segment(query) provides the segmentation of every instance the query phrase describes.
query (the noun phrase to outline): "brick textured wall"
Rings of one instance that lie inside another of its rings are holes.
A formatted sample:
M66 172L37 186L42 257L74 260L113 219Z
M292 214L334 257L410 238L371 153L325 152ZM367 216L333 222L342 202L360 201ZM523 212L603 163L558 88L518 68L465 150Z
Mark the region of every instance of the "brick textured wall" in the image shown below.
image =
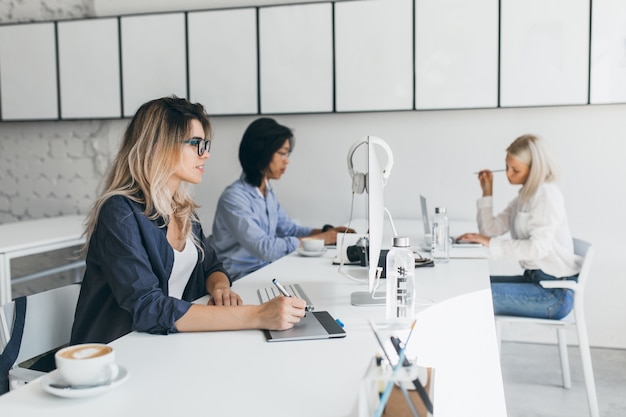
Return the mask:
M111 122L87 122L56 122L4 123L0 124L0 223L26 219L31 219L86 212L94 199L98 186L111 156L108 133Z
M0 0L0 22L6 23L11 22L39 21L44 20L52 20L72 18L87 17L94 15L94 0Z

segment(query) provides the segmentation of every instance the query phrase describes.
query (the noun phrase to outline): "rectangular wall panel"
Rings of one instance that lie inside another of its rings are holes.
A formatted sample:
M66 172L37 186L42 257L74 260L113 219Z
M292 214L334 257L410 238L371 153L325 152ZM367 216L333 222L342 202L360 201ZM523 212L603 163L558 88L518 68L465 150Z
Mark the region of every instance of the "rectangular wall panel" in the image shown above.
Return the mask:
M499 0L493 0L421 0L416 2L415 18L416 96L416 109L477 108L498 107L498 60Z
M132 116L143 103L161 97L175 95L182 97L187 97L186 32L184 13L172 13L150 15L121 17L123 89L124 116Z
M188 13L188 24L190 91L190 100L204 104L209 115L232 114L258 114L258 92L256 8L243 9L199 12Z
M329 112L333 111L333 59L332 26L332 3L322 3L309 5L293 5L277 7L264 7L259 10L260 40L260 63L261 113L284 113Z
M626 0L593 0L591 47L591 65L590 104L613 103L626 103Z
M55 22L45 23L25 24L0 26L0 92L2 120L23 120L58 119L58 99L55 32Z
M58 22L60 91L61 101L61 118L121 118L121 103L118 18L113 18Z
M370 0L366 1L335 2L336 96L336 111L405 110L412 109L414 92L413 73L413 2L409 0Z
M551 105L586 104L588 100L589 50L589 0L501 0L501 91L500 102L501 106L528 106Z

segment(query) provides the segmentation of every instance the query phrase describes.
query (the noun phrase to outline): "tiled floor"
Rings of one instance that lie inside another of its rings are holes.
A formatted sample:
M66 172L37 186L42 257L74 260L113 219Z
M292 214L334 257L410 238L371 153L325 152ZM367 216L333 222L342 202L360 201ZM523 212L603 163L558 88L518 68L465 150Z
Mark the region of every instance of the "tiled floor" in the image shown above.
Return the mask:
M559 357L556 345L503 342L501 362L508 417L584 417L589 416L586 393L578 347L569 347L572 389L562 389ZM626 350L593 348L592 356L600 413L602 417L626 417ZM12 263L13 275L18 276L37 270L37 265L58 265L65 262L74 255L74 249L64 249L47 254L15 259ZM76 277L72 271L12 286L14 296L25 295L73 282Z
M589 416L589 412L580 356L578 347L572 347L568 349L569 354L572 385L571 389L564 389L561 384L561 373L558 349L555 345L503 342L501 362L508 413L508 417L582 417ZM626 350L612 349L592 348L592 360L600 413L601 417L626 417Z

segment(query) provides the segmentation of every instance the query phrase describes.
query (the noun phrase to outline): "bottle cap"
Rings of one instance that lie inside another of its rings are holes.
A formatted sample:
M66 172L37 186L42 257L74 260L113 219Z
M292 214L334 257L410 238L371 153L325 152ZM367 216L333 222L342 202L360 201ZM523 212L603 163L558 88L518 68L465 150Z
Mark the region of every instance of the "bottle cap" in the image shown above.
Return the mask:
M435 207L435 213L437 214L441 213L445 214L447 211L446 207L444 206L440 207Z
M408 237L394 237L393 240L393 246L396 247L408 247L410 246L409 239Z

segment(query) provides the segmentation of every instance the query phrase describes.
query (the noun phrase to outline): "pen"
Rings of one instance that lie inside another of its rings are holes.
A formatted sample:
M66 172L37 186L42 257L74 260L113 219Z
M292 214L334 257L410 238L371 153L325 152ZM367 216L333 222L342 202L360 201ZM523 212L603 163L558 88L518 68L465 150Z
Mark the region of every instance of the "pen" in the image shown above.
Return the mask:
M291 297L291 293L290 295L285 288L279 283L277 279L273 279L272 282L277 288L282 295L286 297Z
M493 170L488 170L491 171L492 173L499 172L504 172L507 170L505 169L497 169ZM483 171L478 171L476 172L472 173L476 175Z

